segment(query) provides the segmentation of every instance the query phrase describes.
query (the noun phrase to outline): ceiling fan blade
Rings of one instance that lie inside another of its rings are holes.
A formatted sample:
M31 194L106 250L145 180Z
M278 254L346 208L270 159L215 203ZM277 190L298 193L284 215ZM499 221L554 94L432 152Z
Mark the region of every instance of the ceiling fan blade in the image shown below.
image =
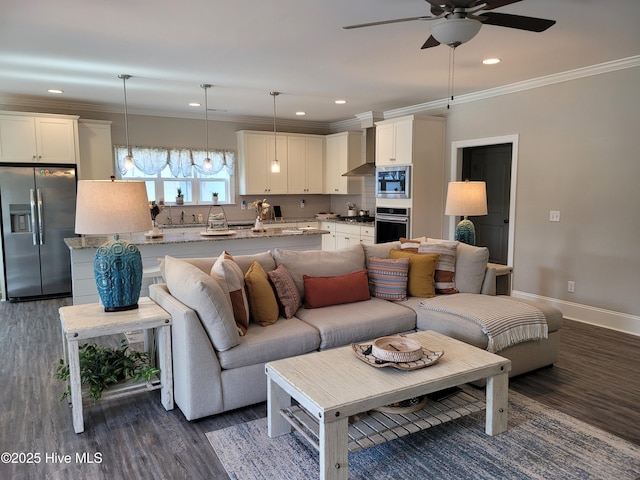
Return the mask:
M352 29L366 27L403 22L421 20L432 20L436 17L424 16L420 16L418 17L413 17L397 19L391 20L387 20L374 22L345 26L341 28L345 29Z
M485 1L486 5L483 9L484 10L490 10L511 4L516 3L522 1L520 0L487 0Z
M557 21L531 17L491 12L483 12L481 15L484 24L506 27L536 32L542 32L554 25Z
M434 47L440 45L440 42L436 40L433 36L430 36L420 49L424 49Z

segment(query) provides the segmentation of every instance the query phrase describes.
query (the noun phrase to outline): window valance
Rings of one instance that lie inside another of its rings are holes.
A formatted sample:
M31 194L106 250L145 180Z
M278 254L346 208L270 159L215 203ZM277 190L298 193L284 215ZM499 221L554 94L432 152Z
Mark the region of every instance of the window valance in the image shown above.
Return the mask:
M205 168L206 151L199 149L148 147L133 146L131 150L135 167L147 175L157 175L168 166L173 177L193 177L194 170L200 176L212 176L217 174L225 168L229 176L233 176L235 171L235 150L212 150L208 151L211 162L211 168ZM118 170L124 178L128 172L125 168L124 160L128 153L126 146L114 146Z

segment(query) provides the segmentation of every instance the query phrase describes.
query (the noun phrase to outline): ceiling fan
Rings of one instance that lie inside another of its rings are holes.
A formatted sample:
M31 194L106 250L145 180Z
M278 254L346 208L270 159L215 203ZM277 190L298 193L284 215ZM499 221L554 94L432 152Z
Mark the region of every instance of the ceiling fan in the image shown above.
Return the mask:
M483 23L485 24L537 32L543 32L556 23L554 20L550 20L532 17L499 13L488 11L504 6L515 3L522 0L426 0L431 6L431 15L379 21L375 22L345 26L344 29L351 29L395 23L419 20L437 20L431 30L431 35L423 45L422 49L433 47L444 44L454 48L472 39L479 31Z

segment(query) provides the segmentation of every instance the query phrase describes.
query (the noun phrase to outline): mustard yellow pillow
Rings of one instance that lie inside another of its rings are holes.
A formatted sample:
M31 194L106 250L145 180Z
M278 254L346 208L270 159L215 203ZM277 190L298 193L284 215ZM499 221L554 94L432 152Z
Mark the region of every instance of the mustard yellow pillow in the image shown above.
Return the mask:
M434 280L435 266L436 262L439 258L439 254L424 254L414 253L403 250L392 250L390 252L390 258L409 258L409 266L407 292L410 296L425 298L430 298L435 296Z
M267 326L273 324L277 321L279 314L279 309L275 293L269 281L267 273L261 265L257 261L253 261L245 275L245 280L250 313L250 318L261 326Z

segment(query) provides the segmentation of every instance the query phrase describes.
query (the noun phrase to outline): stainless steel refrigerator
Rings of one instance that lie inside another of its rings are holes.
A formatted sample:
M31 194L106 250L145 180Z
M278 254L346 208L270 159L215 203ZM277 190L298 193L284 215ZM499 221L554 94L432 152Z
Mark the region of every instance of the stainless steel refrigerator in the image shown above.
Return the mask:
M2 220L2 239L6 293L8 300L28 300L37 298L68 295L72 290L70 252L63 239L74 236L76 189L76 166L39 166L0 166L0 197Z

